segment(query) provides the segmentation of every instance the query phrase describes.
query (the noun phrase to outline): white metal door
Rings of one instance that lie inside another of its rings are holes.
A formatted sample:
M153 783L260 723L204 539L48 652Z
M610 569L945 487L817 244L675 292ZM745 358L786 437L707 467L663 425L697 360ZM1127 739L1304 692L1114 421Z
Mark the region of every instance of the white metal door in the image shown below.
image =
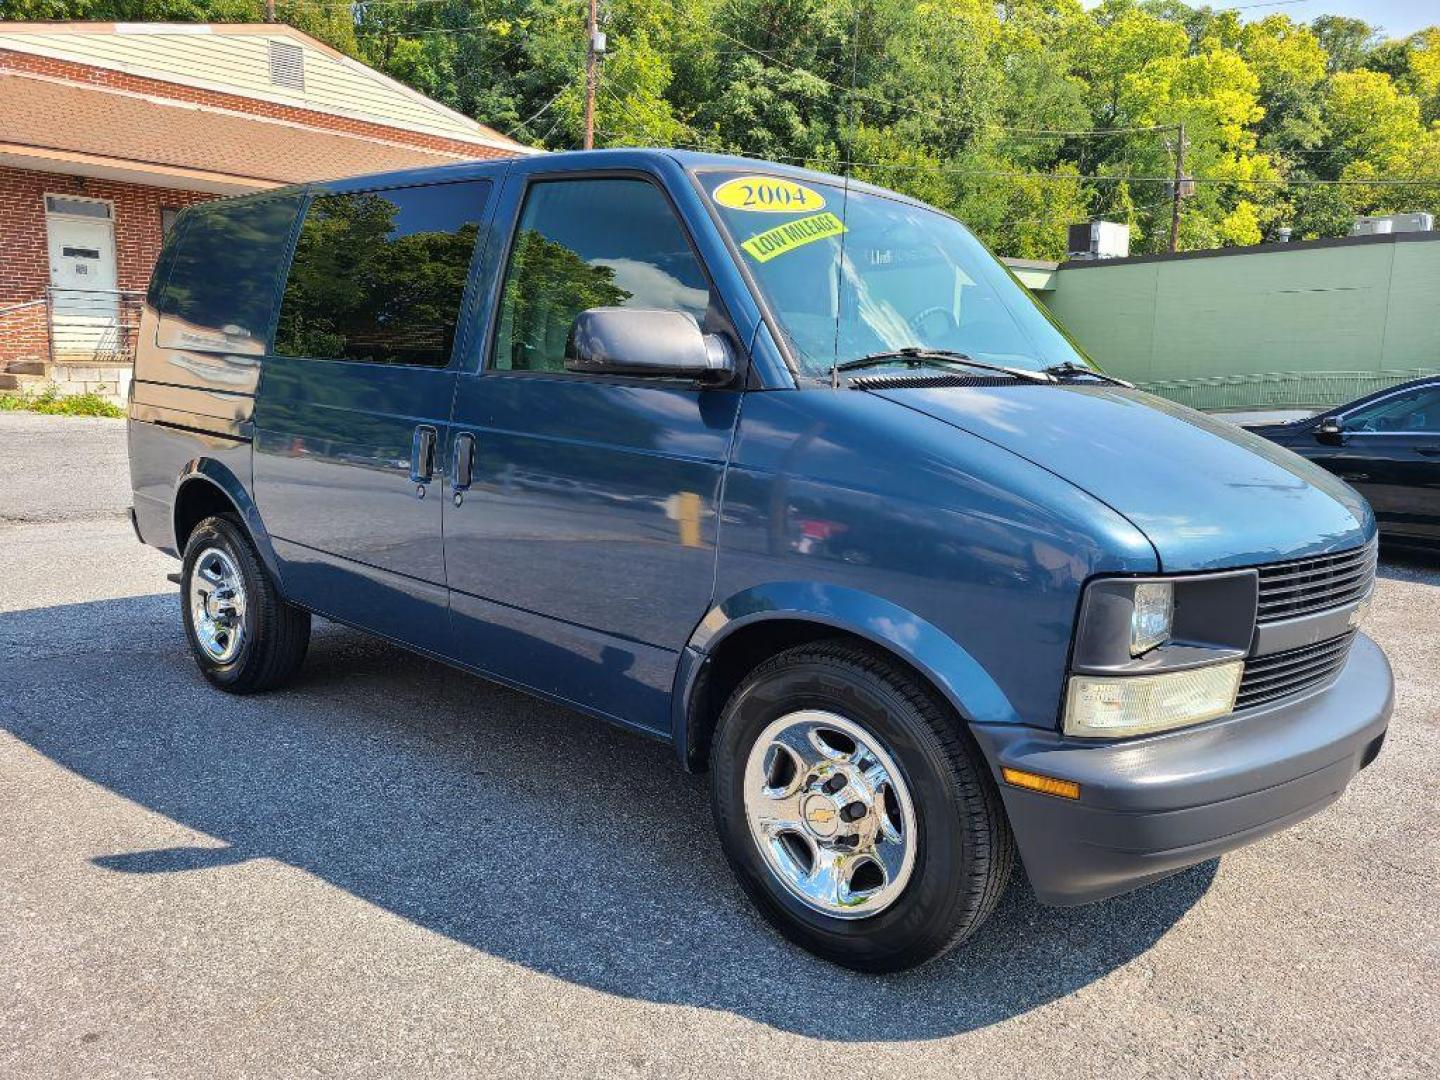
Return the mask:
M52 294L52 336L55 359L85 359L115 349L119 333L115 239L110 204L104 201L47 196L47 226Z

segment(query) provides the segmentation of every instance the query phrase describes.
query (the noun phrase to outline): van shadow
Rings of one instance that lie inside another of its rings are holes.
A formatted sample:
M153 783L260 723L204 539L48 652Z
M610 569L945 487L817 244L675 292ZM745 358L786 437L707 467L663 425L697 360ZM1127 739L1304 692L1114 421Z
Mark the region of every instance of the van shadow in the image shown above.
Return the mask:
M0 724L48 758L105 788L226 844L112 853L93 860L109 873L197 873L258 858L278 859L436 933L555 977L628 998L728 1011L791 1032L819 1038L875 1041L937 1038L996 1023L1075 991L1145 952L1206 892L1216 872L1213 861L1132 895L1082 909L1044 909L1018 881L980 935L942 960L917 971L882 978L852 974L799 952L766 928L733 883L710 826L704 780L681 772L669 747L489 684L352 631L317 621L311 656L292 688L252 698L225 697L202 682L185 650L173 595L103 601L0 615ZM121 643L94 633L106 626L130 628ZM818 1004L849 999L867 1007L827 1009Z

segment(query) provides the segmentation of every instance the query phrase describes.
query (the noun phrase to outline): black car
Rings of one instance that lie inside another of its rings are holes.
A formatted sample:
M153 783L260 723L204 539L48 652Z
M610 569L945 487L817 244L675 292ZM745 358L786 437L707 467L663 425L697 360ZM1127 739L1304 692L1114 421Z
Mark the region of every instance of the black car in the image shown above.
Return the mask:
M1312 460L1354 486L1372 504L1383 538L1400 544L1440 547L1440 376L1431 376L1386 389L1303 420L1279 424L1253 426L1249 429Z

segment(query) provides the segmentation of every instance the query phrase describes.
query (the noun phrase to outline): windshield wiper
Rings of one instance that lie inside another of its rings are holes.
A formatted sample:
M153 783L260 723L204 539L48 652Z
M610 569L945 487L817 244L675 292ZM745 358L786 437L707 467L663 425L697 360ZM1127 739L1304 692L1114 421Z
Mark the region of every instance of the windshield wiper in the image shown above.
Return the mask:
M850 371L897 362L902 362L912 367L928 364L933 366L950 367L965 367L1007 375L1023 381L1049 383L1056 381L1055 377L1048 373L994 364L978 360L963 352L940 349L926 349L912 346L894 350L889 350L871 354L835 365L835 372Z
M1091 368L1076 364L1070 360L1041 369L1044 373L1056 379L1061 380L1068 378L1089 377L1109 384L1127 388L1134 388L1134 384Z

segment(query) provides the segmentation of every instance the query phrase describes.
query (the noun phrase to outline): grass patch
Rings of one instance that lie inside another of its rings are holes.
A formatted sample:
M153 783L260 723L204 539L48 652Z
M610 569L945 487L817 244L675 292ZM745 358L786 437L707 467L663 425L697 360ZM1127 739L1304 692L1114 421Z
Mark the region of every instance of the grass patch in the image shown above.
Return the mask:
M0 392L0 411L29 411L49 415L116 418L124 418L124 410L102 396L92 393L61 395L57 387L52 385L37 394L29 394L10 392Z

